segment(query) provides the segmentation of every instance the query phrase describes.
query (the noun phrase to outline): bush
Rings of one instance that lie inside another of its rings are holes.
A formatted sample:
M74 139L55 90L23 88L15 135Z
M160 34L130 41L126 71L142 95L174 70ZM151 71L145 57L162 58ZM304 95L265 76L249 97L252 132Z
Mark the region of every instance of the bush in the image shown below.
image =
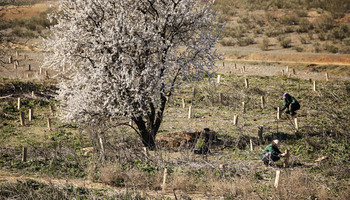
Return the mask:
M290 38L284 38L280 41L280 45L284 48L288 48L292 45L290 45L292 41L291 40Z
M329 16L331 15L323 14L325 15L321 15L319 18L318 17L314 23L314 25L315 27L324 31L326 31L332 29L334 25L334 22L333 17Z
M320 43L316 42L317 43L314 43L313 47L314 45L314 52L319 53L321 50L320 45L321 47Z
M333 28L331 32L334 38L341 40L345 38L350 36L350 29L347 25L343 24L340 25L340 26Z
M268 38L264 38L260 46L260 49L264 51L268 50L269 44L270 42Z
M235 44L235 42L233 38L225 38L220 41L218 42L223 46L234 46Z
M301 44L307 44L307 42L306 38L301 36L299 39L300 39Z
M302 33L309 32L307 31L313 28L313 27L311 23L306 19L302 19L301 21L300 19L300 24L297 30L298 33Z
M253 31L254 35L258 35L263 33L263 31L261 29L257 28L256 27Z
M346 38L342 40L343 44L347 46L350 46L350 37L348 38Z
M318 35L319 40L324 41L325 41L326 37L325 33L321 32L319 32Z
M303 47L299 46L296 46L292 48L298 52L302 52L304 50Z
M283 33L283 30L282 29L274 28L270 28L272 29L267 30L265 34L267 35L265 36L271 37L275 37Z
M331 53L337 53L338 52L338 48L336 46L329 44L325 44L325 50Z
M296 10L295 13L298 17L307 17L308 15L307 11L303 10Z
M294 28L291 26L286 26L284 29L284 33L293 33L294 32Z
M298 25L300 20L300 18L296 15L285 15L283 16L279 19L279 21L280 23L286 25Z
M254 44L255 42L253 38L244 38L242 39L238 39L237 44L240 46L247 46L251 44Z

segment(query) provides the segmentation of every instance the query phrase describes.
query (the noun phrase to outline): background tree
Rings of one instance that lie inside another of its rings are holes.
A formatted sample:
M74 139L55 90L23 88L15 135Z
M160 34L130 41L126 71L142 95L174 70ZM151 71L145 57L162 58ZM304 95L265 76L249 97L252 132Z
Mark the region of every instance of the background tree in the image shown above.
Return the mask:
M81 124L100 125L108 122L110 118L118 118L125 115L134 122L144 145L152 149L155 149L155 138L163 118L163 114L167 100L171 95L176 85L186 80L202 77L210 71L215 65L214 60L218 58L213 48L219 37L222 26L216 22L217 16L210 11L211 4L203 4L193 0L87 0L62 0L57 16L58 24L51 28L52 36L45 41L45 48L48 53L44 66L60 71L63 67L67 69L59 73L64 77L60 83L57 98L62 104L62 120L73 121Z

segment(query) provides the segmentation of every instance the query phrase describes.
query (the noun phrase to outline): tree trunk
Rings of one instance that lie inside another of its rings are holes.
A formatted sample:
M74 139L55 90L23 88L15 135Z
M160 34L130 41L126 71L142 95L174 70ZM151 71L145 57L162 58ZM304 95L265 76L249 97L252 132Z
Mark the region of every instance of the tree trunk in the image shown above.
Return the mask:
M155 150L156 148L155 139L156 133L155 135L154 131L149 131L145 130L140 132L142 141L145 147L149 148L149 150Z

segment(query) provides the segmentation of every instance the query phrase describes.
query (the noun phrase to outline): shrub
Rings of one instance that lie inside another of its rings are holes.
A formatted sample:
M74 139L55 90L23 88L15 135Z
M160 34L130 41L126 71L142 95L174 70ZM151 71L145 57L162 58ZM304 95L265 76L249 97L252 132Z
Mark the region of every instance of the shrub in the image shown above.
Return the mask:
M342 40L343 39L350 36L350 29L347 25L343 24L340 25L340 26L333 28L331 32L334 37L334 38Z
M258 28L257 28L253 29L253 31L254 35L258 35L263 33L264 32L260 29Z
M314 48L314 52L319 53L321 50L320 45L321 47L320 43L317 42L313 44Z
M298 17L307 17L308 15L307 11L303 10L296 10L295 13Z
M220 41L218 42L223 46L234 46L235 44L235 42L233 38L225 38Z
M343 44L347 46L350 46L350 37L348 38L346 38L342 40Z
M309 39L312 40L313 40L313 32L309 31L308 34Z
M312 24L306 19L301 19L300 22L300 24L297 30L298 33L303 33L308 32L308 30L313 28Z
M271 37L275 37L283 33L283 30L282 29L272 28L268 30L267 30L265 34L267 35L265 36Z
M264 51L268 50L269 44L270 43L269 39L265 37L262 41L261 46L260 44L260 49Z
M284 33L290 33L294 32L294 28L291 26L286 26L284 29Z
M280 45L284 48L288 48L292 45L290 45L292 41L291 40L290 38L285 38L280 41Z
M321 15L319 18L318 17L314 23L314 25L315 27L324 31L328 30L333 28L334 24L334 20L333 19L330 15L324 14L325 15Z
M325 41L326 37L325 33L321 32L319 32L318 36L319 40L324 41Z
M251 44L254 44L255 42L253 38L244 38L242 39L238 39L237 44L240 46L247 46Z
M280 23L286 25L298 25L300 20L300 18L296 15L285 15L283 16L279 19L279 21Z
M236 21L239 23L245 24L249 24L250 22L249 18L250 18L249 14L243 14L245 15L240 15L238 20Z
M304 50L303 47L299 46L296 46L292 48L298 52L302 52Z
M338 51L341 53L346 54L350 54L350 47L348 46L342 48Z
M301 44L307 44L307 42L306 38L301 36L299 39L300 39Z
M247 33L247 31L244 26L239 26L235 28L234 35L237 39L238 38L244 37L245 33Z
M327 43L326 45L325 43L325 50L326 50L331 53L337 53L339 49L335 46Z

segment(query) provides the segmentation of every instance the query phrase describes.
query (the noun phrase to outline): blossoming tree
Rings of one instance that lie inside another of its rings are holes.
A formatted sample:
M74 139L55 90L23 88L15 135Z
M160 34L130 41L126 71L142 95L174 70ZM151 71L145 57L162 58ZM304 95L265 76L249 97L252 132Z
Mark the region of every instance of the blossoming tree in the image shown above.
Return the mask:
M45 41L45 49L48 53L44 65L59 72L61 78L57 98L62 104L62 119L79 123L100 124L110 120L110 118L127 117L135 123L143 144L151 149L155 149L155 138L163 118L163 114L167 101L177 84L195 77L201 77L212 69L215 61L218 57L213 48L219 37L222 25L216 22L217 16L210 11L211 4L205 4L192 0L61 0L56 17L58 24L51 28L52 35Z

